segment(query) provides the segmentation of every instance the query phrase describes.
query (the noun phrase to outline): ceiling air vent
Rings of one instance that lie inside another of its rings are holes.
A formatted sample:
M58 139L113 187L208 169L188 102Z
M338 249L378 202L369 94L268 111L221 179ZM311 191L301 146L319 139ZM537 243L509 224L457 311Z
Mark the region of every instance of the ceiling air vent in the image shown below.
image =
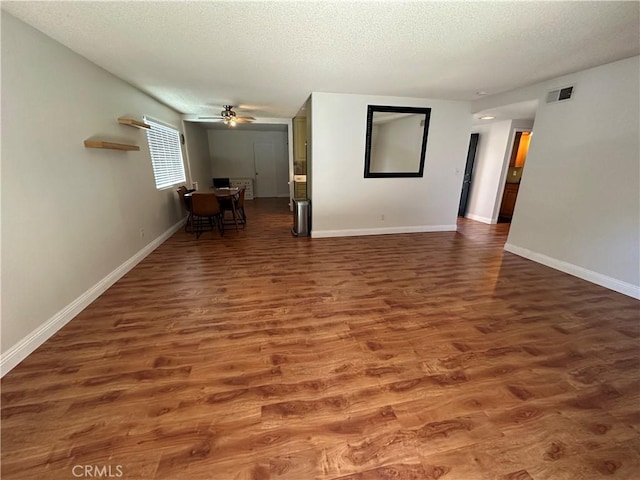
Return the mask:
M574 86L568 86L563 88L550 91L547 94L546 103L552 103L561 101L565 101L571 99L573 92Z

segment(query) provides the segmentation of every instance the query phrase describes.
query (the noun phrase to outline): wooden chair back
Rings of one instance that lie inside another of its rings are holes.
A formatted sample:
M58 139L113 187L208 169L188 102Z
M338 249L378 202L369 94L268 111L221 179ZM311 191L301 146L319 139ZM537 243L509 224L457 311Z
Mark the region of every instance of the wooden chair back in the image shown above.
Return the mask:
M215 216L220 214L220 206L217 197L211 193L193 193L191 196L191 211L194 216L207 217Z
M188 200L184 195L188 192L187 188L183 186L182 186L177 189L177 190L181 203L182 203L186 210L190 212L191 206L190 207L190 202Z

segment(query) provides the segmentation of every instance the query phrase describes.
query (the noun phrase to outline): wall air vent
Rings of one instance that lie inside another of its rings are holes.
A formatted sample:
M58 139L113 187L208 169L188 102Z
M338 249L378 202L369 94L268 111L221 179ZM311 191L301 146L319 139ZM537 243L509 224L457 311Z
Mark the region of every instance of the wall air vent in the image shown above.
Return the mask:
M565 101L571 99L573 94L574 86L569 86L558 89L552 90L547 93L546 103L553 103L561 101Z

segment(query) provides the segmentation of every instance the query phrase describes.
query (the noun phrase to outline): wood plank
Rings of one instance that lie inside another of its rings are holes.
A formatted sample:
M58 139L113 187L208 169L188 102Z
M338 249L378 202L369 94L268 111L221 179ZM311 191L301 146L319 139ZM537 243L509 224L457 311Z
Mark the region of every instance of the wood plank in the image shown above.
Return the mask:
M509 225L486 225L460 219L457 232L321 239L291 237L287 199L258 199L246 203L248 222L244 231L206 232L199 238L180 230L1 380L2 479L71 478L74 464L122 466L123 478L232 480L507 479L514 480L635 478L640 465L640 302L502 251Z
M86 148L92 148L109 149L125 151L139 151L141 147L134 145L117 143L98 140L85 140L84 144Z
M150 125L147 124L141 121L126 117L119 117L117 121L121 124L126 125L137 128L146 129L150 129Z

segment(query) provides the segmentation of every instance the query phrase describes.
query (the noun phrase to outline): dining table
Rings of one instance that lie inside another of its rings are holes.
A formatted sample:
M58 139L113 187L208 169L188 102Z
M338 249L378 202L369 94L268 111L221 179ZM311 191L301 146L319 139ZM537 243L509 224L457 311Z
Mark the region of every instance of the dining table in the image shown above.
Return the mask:
M218 200L228 200L231 205L231 209L233 216L233 222L235 225L237 231L238 229L238 218L236 210L236 204L235 200L238 194L240 189L237 187L229 187L217 188L213 187L208 191L197 191L197 190L186 193L184 196L189 202L191 197L193 193L204 194L212 194L216 196Z

